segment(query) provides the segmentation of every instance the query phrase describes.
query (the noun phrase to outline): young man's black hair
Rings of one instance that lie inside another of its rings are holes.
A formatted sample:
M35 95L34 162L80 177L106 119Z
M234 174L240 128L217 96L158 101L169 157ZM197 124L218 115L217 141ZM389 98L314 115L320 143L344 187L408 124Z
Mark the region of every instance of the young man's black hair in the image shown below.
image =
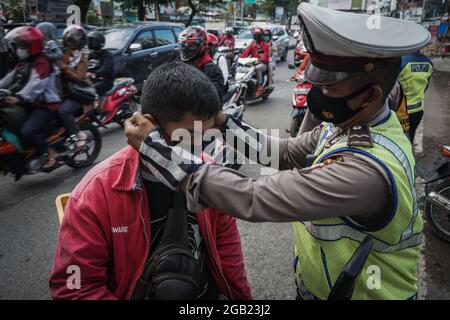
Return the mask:
M144 114L150 114L155 117L157 121L164 123L170 121L180 121L186 112L192 112L192 114L204 120L214 117L221 110L220 100L213 84L207 76L198 69L183 62L178 61L164 64L154 69L147 79L142 91L141 106L142 104L141 112Z

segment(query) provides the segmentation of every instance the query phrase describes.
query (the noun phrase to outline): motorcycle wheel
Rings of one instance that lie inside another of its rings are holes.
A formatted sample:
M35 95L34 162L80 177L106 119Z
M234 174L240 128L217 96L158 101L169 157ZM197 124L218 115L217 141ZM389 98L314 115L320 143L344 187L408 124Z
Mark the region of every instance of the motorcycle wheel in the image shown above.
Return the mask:
M291 137L296 137L300 128L301 124L303 120L303 116L298 116L300 117L292 118L290 126L290 133Z
M85 121L79 124L81 130L87 131L90 138L87 142L87 150L84 152L73 157L66 161L66 163L68 166L76 169L85 167L91 165L95 161L99 154L101 149L102 143L101 136L97 128L89 121Z
M426 215L429 220L433 230L437 236L446 241L450 243L450 214L443 208L436 204L431 200L427 196L425 203L425 211ZM447 179L440 183L432 190L437 194L450 199L450 179ZM427 195L430 193L427 191Z

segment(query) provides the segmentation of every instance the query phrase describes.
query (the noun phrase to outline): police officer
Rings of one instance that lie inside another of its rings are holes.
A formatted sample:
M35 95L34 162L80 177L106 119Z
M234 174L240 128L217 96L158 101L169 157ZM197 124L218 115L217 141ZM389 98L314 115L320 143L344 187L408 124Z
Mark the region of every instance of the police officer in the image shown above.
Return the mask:
M424 100L425 92L428 87L433 69L433 64L429 58L418 51L417 52L403 56L402 59L401 71L399 76L399 80L406 96L409 118L410 127L409 130L411 141L413 141L417 127L422 119L424 112Z
M371 29L367 26L368 16L341 12L301 2L298 11L303 37L312 61L306 69L305 78L314 85L308 95L308 105L312 114L324 122L311 131L297 137L283 140L271 137L233 118L219 115L216 122L223 129L238 129L227 133L227 142L236 139L247 142L245 154L257 153L259 159L273 145L279 146L279 158L269 164L283 171L273 175L254 179L234 170L215 165L206 165L194 157L180 165L170 158L179 151L168 146L153 123L138 115L127 121L126 132L129 143L140 151L143 164L168 186L185 191L190 211L210 206L218 208L232 216L251 221L294 222L295 248L294 268L299 297L303 299L326 299L339 274L362 241L368 236L374 243L364 267L376 266L381 274L379 286L377 290L367 285L370 274L363 271L358 278L353 295L354 299L414 299L417 294L417 269L423 224L417 205L415 186L414 160L411 147L394 112L388 110L387 97L398 76L401 56L418 50L429 42L430 34L422 27L416 24L388 17L380 17L380 27Z

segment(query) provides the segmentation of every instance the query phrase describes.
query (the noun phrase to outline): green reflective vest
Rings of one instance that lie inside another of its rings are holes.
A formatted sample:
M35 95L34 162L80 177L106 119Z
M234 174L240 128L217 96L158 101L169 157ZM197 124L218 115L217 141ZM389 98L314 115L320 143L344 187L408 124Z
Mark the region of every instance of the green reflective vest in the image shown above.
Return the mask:
M408 108L408 113L414 113L423 110L423 102L425 94L425 90L427 89L433 69L433 63L425 56L416 52L415 54L402 57L402 69L398 77L406 96Z
M313 298L326 299L331 289L343 268L364 238L368 235L373 241L373 248L357 281L352 299L407 299L415 296L418 292L416 271L419 258L419 247L422 235L423 221L417 206L415 187L415 164L410 143L404 134L401 126L393 111L384 123L370 128L374 147L347 147L347 134L342 135L330 148L325 148L326 139L331 133L332 125L326 124L322 130L318 146L315 153L317 156L314 165L333 155L345 151L356 152L371 158L380 164L386 171L391 180L393 205L389 222L375 230L369 230L359 225L348 217L294 223L295 247L294 267L299 291L304 299ZM373 201L377 201L376 195L373 195Z

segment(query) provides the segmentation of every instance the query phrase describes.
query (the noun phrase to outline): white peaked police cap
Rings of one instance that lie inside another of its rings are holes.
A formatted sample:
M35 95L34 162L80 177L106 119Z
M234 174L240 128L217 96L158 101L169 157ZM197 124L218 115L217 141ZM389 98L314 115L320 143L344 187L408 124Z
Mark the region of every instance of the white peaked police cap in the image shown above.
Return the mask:
M337 83L347 79L356 72L372 72L378 64L387 62L407 54L416 52L425 46L431 39L430 33L420 25L412 22L384 16L343 12L301 2L297 10L301 32L305 46L311 57L311 62L308 67L305 75L308 80L315 84L328 84Z

